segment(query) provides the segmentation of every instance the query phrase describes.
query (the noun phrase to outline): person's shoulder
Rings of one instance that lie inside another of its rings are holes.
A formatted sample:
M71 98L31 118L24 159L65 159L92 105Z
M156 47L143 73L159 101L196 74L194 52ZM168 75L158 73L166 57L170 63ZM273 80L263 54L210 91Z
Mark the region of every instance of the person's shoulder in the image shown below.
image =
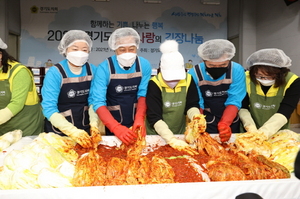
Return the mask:
M23 64L19 62L15 61L8 61L8 64L12 66L8 68L8 71L14 71L15 74L23 73L23 71L26 71L28 73L32 73L30 68Z
M47 71L45 75L46 76L49 78L51 77L52 78L56 78L54 79L58 78L62 78L62 75L59 69L56 65L52 65L54 66L50 66ZM64 68L64 67L62 64L61 66Z
M159 84L160 86L160 82L157 76L153 76L148 83L148 89L151 89L149 90L154 89L159 89L160 88Z
M107 67L108 65L108 59L111 58L114 63L114 59L112 55L111 57L108 57L101 62L100 63L97 67Z
M97 68L97 66L91 63L89 63L90 67L93 71Z
M296 75L299 79L299 75L296 74L290 71L288 73L292 75Z
M144 70L151 75L152 71L152 68L150 62L146 59L142 57L138 56L139 57L139 61L141 65L141 66L143 69Z
M13 71L13 74L20 74L22 76L26 75L24 76L26 76L32 73L30 68L29 68L23 64L19 62L15 61L11 62L7 62L12 66L8 68L8 71Z
M234 61L231 61L232 65L231 63L232 67L241 67L243 66L239 63Z
M149 60L143 57L139 56L138 57L141 63L142 62L149 63L150 64Z
M244 67L240 64L236 62L234 62L232 61L231 67L235 70L242 71L240 72L245 72L246 71Z
M300 85L300 77L296 74L292 72L289 72L290 76L293 77L294 77L293 85L294 84Z
M25 65L19 62L15 61L8 61L8 63L11 67L11 69L15 67L17 68L18 67L26 67L27 68Z
M90 66L94 68L95 67L97 66L92 63L88 62Z
M195 69L195 68L197 65L195 65L195 66L191 68L186 72L189 74L194 74L195 72L194 73Z

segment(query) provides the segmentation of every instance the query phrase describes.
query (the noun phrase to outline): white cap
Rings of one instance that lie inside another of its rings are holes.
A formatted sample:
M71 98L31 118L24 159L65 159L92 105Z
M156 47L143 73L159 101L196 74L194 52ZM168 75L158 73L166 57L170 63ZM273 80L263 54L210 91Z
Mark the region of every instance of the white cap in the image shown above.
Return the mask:
M223 39L212 39L214 40L209 40L205 42L198 47L198 54L203 60L208 61L217 62L221 62L225 61L230 60L234 57L236 50L234 45L230 41Z
M3 42L1 38L0 39L0 48L3 49L7 49L7 45Z
M255 52L249 56L246 62L248 66L261 65L270 66L274 67L285 68L289 68L291 65L292 60L285 54L282 50L274 48L271 48L267 49L262 49Z
M178 43L174 40L166 40L165 42L160 45L160 50L162 54L160 62L160 68L162 75L163 79L167 81L176 80L181 80L186 78L186 74L184 65L184 61L183 57L179 51L178 50Z

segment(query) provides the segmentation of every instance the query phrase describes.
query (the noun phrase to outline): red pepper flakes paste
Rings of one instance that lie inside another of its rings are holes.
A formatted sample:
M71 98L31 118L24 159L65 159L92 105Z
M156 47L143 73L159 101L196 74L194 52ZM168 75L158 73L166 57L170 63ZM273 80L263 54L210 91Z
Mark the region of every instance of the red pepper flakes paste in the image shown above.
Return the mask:
M202 176L190 165L187 158L183 158L184 155L187 155L195 159L197 164L201 165L208 162L209 156L202 154L192 156L186 152L174 149L168 145L163 145L165 146L154 147L157 148L153 151L148 153L146 156L150 159L155 155L158 155L165 158L169 165L173 168L175 175L174 181L178 183L197 182L203 182ZM116 146L109 146L100 144L97 149L97 153L102 156L107 163L112 157L116 157L126 159L127 153L126 151L120 149ZM89 151L89 149L82 148L80 145L76 145L74 149L75 149L79 156ZM170 157L175 159L169 159ZM179 158L173 158L177 156Z
M166 158L166 160L174 170L175 176L174 180L179 183L196 182L203 182L202 176L190 165L188 160L187 158L183 158L182 156L187 155L195 159L197 164L201 165L204 163L208 162L209 157L205 155L195 155L191 156L191 155L185 152L174 149L168 145L164 145L166 146L161 146L154 151L149 153L147 156L148 158L152 158L153 155L157 154L161 156ZM171 157L175 159L168 159ZM174 158L175 157L179 157L178 158Z
M119 147L115 146L111 146L99 144L97 149L97 153L102 156L105 161L108 162L112 157L123 158L121 159L126 159L127 153L126 151L120 149ZM77 144L74 149L78 154L80 156L85 153L89 152L90 149L87 149L82 147L78 144Z

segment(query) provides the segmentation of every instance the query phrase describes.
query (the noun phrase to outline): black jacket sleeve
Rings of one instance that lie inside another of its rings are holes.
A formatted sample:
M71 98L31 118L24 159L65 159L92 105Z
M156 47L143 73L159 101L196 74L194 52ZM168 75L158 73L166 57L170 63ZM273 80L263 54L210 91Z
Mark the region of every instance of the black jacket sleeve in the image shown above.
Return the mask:
M297 105L300 97L300 78L297 78L290 86L287 90L286 89L285 95L281 103L280 104L279 110L276 112L283 114L288 120L290 117Z
M187 93L186 104L185 111L185 115L189 109L193 107L200 109L198 108L200 108L199 101L199 96L196 85L193 79L192 79L189 87Z
M241 108L248 109L249 111L249 105L250 101L249 103L249 97L248 92L242 101L242 105Z
M161 91L154 81L150 80L148 84L148 87L146 96L147 112L146 110L147 119L151 127L153 127L156 122L160 120L162 120L162 98Z

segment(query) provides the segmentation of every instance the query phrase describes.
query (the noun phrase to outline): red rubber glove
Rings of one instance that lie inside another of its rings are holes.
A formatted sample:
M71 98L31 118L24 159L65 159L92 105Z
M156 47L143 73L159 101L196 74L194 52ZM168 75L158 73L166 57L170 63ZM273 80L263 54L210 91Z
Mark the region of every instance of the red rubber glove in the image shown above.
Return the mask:
M146 111L147 107L146 104L146 99L145 97L141 97L138 99L137 106L137 110L135 116L135 118L133 126L133 131L134 133L137 128L141 127L141 134L144 138L146 136L145 119Z
M201 108L199 108L200 113L203 114L204 112L205 111Z
M238 111L238 109L236 106L232 105L228 105L225 109L223 113L222 117L218 124L219 136L221 140L221 142L225 142L229 140L232 134L230 126L232 123L234 119L237 115Z
M113 133L124 143L127 145L131 144L132 143L136 140L137 136L133 131L117 122L113 117L109 111L106 106L101 106L96 111L99 117L105 126Z

